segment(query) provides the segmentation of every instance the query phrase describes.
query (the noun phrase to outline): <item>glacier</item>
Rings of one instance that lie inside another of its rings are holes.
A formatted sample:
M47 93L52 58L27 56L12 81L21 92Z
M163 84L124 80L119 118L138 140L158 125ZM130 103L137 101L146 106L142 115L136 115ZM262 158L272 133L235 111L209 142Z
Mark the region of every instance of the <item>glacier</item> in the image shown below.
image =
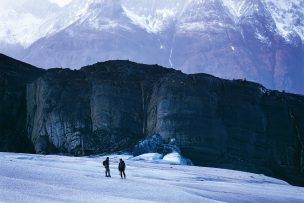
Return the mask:
M111 202L170 202L174 203L179 202L204 202L208 203L235 202L265 202L269 203L282 202L288 202L299 203L304 201L304 188L292 186L283 181L258 174L222 169L180 165L141 160L139 161L132 160L132 156L128 155L109 155L110 159L110 166L112 178L108 178L104 177L104 169L102 165L105 156L82 157L71 157L59 155L38 155L28 154L6 153L0 152L0 202L14 203L33 202L51 202L55 203L72 202L78 203ZM126 170L127 179L121 179L117 167L120 158L124 159L127 165Z

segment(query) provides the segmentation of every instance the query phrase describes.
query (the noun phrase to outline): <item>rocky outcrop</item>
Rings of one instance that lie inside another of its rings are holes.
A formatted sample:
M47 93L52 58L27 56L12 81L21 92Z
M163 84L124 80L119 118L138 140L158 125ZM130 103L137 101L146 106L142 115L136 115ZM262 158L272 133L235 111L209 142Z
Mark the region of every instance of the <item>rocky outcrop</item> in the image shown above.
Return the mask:
M234 169L270 174L284 178L290 181L299 181L295 177L303 176L303 144L303 125L304 97L275 91L270 91L258 84L245 81L233 81L223 80L206 75L200 74L186 76L178 73L174 73L161 79L154 89L153 95L148 108L148 133L160 133L165 140L175 136L182 150L182 154L191 158L195 165L201 165L217 167L226 167Z
M0 151L27 152L34 152L33 146L26 135L26 84L32 82L43 73L43 69L39 69L27 64L17 61L4 55L0 54Z
M41 153L50 153L55 152L76 154L76 155L115 151L125 149L144 137L145 133L144 125L145 121L146 101L150 96L154 81L170 70L157 67L142 68L143 65L122 61L117 63L113 61L88 67L78 71L74 71L67 69L53 69L49 70L41 77L33 83L28 85L27 90L27 110L28 132L34 144L36 152Z
M76 72L68 70L63 70L55 69L46 72L45 74L33 83L27 85L27 120L28 132L37 153L45 153L58 152L75 154L79 153L76 149L85 141L86 145L89 136L88 133L91 129L89 93L90 94L89 84L86 80L85 76L80 72ZM89 150L89 148L84 148L85 150Z
M303 185L304 176L303 172L304 164L304 100L303 96L268 90L256 83L240 80L224 80L205 74L187 75L175 70L163 68L156 65L151 66L125 61L110 61L83 68L77 71L66 69L51 69L38 74L33 74L34 81L24 79L27 84L27 90L18 89L19 94L26 94L24 101L27 107L21 110L25 118L20 122L27 130L23 133L29 137L37 153L66 153L74 155L93 154L120 150L133 149L135 144L144 143L138 150L150 152L157 151L159 142L163 144L170 144L170 140L174 139L183 156L191 159L194 165L198 165L229 168L267 174L284 179L292 183ZM156 134L161 137L161 141L156 138L156 149L149 136ZM4 91L12 91L13 83L9 87L5 86ZM7 113L15 109L7 105ZM17 114L12 114L16 120ZM11 132L10 137L16 136ZM0 118L5 121L5 116ZM12 129L9 125L6 129Z

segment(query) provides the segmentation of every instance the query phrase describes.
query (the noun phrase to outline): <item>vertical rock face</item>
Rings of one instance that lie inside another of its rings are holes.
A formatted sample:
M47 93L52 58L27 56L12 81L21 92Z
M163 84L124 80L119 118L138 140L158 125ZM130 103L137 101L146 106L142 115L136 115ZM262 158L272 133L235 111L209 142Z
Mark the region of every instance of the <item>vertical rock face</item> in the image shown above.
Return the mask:
M297 181L295 177L303 177L303 124L304 98L300 96L270 91L255 83L243 81L228 81L201 74L191 75L185 75L176 73L162 78L155 87L148 109L148 133L159 133L165 139L172 137L176 138L184 155L191 158L194 164L218 167L225 167L275 175L286 179L292 182Z
M26 135L26 84L31 82L41 75L44 71L41 69L39 69L27 64L17 61L4 55L0 54L0 151L12 151L17 152L21 151L26 152L33 152L33 147Z
M229 168L267 174L282 178L292 183L304 185L304 100L303 96L268 90L256 83L238 80L228 81L205 74L199 74L187 75L172 69L166 69L155 65L151 66L124 61L111 61L86 67L76 71L65 69L53 69L42 71L15 61L8 63L7 58L2 57L3 64L8 64L1 69L0 91L1 97L1 124L0 128L1 144L1 150L12 151L27 151L32 143L36 153L66 153L74 155L92 154L130 149L139 141L150 135L157 134L163 139L160 143L167 143L174 138L182 154L186 157L191 159L195 165ZM31 142L26 143L27 136Z
M182 74L173 74L164 78L163 78L155 89L149 106L148 115L148 132L150 133L155 132L161 134L165 139L169 139L171 137L175 137L183 149L197 149L195 153L198 160L202 163L206 161L205 159L213 160L215 156L220 157L224 150L223 145L225 145L227 137L227 133L222 119L218 110L219 98L217 94L217 91L221 90L222 84L220 80L206 75L196 76L186 76Z
M141 85L140 81L132 77L132 73L129 74L117 69L110 71L111 65L100 70L95 69L87 72L91 85L92 90L91 91L90 101L91 113L92 131L102 147L100 149L105 152L122 149L127 147L136 140L143 136L142 127L143 117Z
M283 176L287 177L294 176L294 170L301 172L303 178L303 167L304 169L303 155L304 147L303 149L304 127L304 120L303 116L304 114L303 97L298 97L295 95L290 95L287 97L283 94L279 94L275 92L271 92L267 98L263 98L262 105L263 110L266 112L267 116L267 129L266 134L268 138L268 147L271 158L269 162L271 169L276 172Z
M41 153L47 153L56 152L76 154L88 154L113 151L118 150L125 149L143 137L145 133L144 125L145 115L145 104L153 85L153 81L168 70L155 67L141 70L141 65L121 61L123 62L109 62L102 64L97 64L88 68L84 68L79 71L74 71L66 69L53 69L49 70L41 77L33 83L28 85L27 90L27 110L28 132L34 144L36 152Z
M82 145L85 144L89 146L88 143L83 143L86 137L89 137L89 133L91 128L90 111L90 90L89 83L86 81L84 73L80 71L62 70L55 69L48 71L40 78L33 83L27 86L27 120L28 132L35 147L36 153L65 152L77 154L82 150Z

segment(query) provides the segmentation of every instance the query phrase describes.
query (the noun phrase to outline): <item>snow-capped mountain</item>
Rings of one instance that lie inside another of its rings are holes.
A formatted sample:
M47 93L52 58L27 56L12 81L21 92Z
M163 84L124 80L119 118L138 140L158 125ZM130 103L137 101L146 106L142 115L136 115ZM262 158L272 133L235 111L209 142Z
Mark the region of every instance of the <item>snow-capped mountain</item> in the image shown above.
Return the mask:
M35 65L46 68L55 67L64 67L77 68L100 61L112 59L127 59L143 63L158 64L168 67L174 67L188 73L204 72L226 78L244 78L262 83L268 87L300 93L304 93L304 64L304 54L303 50L304 30L304 0L185 0L152 0L148 1L138 0L119 0L115 1L97 0L74 0L69 4L63 7L57 7L52 3L52 8L38 15L31 11L26 11L10 16L8 12L1 16L1 21L9 22L1 25L0 38L0 51ZM11 22L6 20L16 21L21 18L27 23L13 27Z

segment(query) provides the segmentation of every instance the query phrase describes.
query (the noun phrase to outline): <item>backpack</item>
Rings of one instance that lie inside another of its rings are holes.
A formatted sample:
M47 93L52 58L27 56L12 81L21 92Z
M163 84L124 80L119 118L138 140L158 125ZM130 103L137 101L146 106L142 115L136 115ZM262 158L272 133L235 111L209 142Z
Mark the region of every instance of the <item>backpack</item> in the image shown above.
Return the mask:
M106 166L106 161L103 161L103 166Z

